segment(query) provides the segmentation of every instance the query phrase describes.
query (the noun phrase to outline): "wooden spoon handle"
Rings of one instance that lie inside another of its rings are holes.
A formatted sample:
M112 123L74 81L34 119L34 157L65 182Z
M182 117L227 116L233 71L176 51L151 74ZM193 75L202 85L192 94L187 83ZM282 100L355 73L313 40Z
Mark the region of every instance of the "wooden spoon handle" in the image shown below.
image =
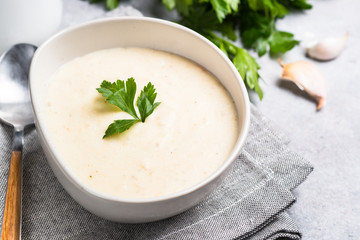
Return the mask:
M1 240L19 240L20 236L21 204L21 186L22 166L21 161L22 155L22 151L13 151L11 155L11 159L9 171L8 184L7 189L5 206L3 222L1 237Z

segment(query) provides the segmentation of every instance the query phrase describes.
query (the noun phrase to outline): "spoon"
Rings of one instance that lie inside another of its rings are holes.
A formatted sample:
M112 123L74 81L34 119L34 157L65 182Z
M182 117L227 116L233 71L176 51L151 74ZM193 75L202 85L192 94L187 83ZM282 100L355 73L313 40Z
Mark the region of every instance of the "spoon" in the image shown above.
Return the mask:
M1 240L12 239L19 239L21 230L21 211L22 165L22 153L24 130L25 127L34 124L32 109L30 99L28 83L28 76L31 59L37 47L29 44L17 44L12 47L0 57L0 120L5 124L13 127L14 131L8 181L4 214L1 237Z

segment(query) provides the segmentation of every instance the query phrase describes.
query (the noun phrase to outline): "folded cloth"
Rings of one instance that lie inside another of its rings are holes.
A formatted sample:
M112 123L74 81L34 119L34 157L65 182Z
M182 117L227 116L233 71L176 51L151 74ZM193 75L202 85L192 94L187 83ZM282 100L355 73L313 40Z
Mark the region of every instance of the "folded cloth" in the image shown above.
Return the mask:
M289 216L284 212L296 201L291 190L300 184L312 170L312 166L300 156L287 147L288 139L254 108L252 108L250 129L246 144L224 181L213 193L197 205L186 212L165 220L144 224L123 224L111 222L100 218L88 212L75 202L65 191L56 179L47 162L39 143L36 129L30 129L26 131L23 155L23 200L22 233L23 239L171 239L290 239L300 239L301 235L298 229ZM9 162L12 131L9 127L0 124L0 216L3 216Z

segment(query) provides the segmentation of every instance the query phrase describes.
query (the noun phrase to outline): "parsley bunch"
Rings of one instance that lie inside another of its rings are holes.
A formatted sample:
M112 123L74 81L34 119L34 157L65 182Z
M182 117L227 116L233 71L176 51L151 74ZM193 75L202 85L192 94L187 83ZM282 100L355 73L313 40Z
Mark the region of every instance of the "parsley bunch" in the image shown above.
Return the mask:
M285 17L292 10L299 10L310 9L312 6L305 0L161 0L163 5L169 10L176 10L180 16L179 23L193 29L207 38L222 50L230 59L236 67L248 88L255 91L262 100L263 94L258 82L260 77L258 71L260 67L255 60L246 49L254 49L260 57L269 52L273 55L284 53L291 49L300 42L295 40L293 34L288 32L277 30L275 23L277 19ZM108 9L113 9L117 7L120 0L88 0L91 2L105 1ZM240 39L245 49L238 46L234 43Z
M277 30L275 24L276 19L282 18L289 13L289 10L296 9L309 9L313 7L304 0L199 0L162 0L162 3L170 10L175 9L179 14L181 18L180 23L196 31L206 37L223 51L230 59L236 67L248 88L255 91L262 100L263 94L258 82L260 76L258 72L260 68L255 59L250 55L248 51L233 43L240 37L241 41L245 48L253 48L260 57L268 52L274 54L285 53L294 47L299 41L295 40L292 33Z
M134 102L136 91L136 83L134 78L129 78L125 83L122 79L112 83L105 80L101 83L100 88L95 89L105 97L107 102L114 105L118 107L123 111L131 115L134 119L128 119L116 120L111 124L108 127L103 138L107 137L116 133L121 133L127 130L136 123L141 122L145 122L145 120L154 110L160 103L155 101L157 94L155 91L154 85L150 82L144 87L139 96L136 102L137 106L140 115L140 119L138 116L134 106Z

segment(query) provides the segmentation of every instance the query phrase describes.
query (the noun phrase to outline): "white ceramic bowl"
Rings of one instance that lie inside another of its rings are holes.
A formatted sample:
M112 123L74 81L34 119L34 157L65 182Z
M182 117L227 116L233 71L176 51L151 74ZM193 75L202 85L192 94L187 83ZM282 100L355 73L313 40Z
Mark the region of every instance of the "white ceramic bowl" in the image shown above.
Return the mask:
M244 142L248 131L250 118L250 109L247 91L240 76L234 66L222 52L208 40L195 32L180 25L167 21L156 19L140 17L140 18L127 17L98 20L68 29L54 36L39 47L34 56L30 71L30 86L31 96L35 117L35 122L42 147L47 157L49 164L60 182L69 194L80 204L91 212L101 217L114 221L132 223L148 222L163 219L180 213L193 206L210 193L219 185L239 153ZM85 186L67 165L65 161L58 156L50 136L44 129L45 121L43 112L45 107L46 89L49 81L54 72L63 64L75 58L100 49L123 47L127 46L151 48L177 54L192 60L206 68L218 78L231 95L236 106L239 122L239 131L237 141L229 157L218 170L198 184L183 191L161 197L142 199L128 199L116 197L100 193Z

